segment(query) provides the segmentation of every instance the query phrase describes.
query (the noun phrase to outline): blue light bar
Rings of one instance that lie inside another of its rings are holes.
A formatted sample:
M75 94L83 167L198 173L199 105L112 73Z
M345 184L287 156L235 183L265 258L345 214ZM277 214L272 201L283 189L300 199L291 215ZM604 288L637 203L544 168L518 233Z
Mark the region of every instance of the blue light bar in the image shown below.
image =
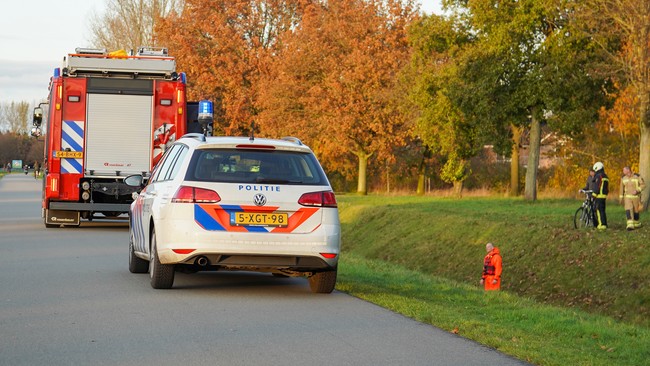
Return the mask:
M212 121L213 119L213 102L208 100L201 100L199 102L198 117L199 121L204 120L208 120Z

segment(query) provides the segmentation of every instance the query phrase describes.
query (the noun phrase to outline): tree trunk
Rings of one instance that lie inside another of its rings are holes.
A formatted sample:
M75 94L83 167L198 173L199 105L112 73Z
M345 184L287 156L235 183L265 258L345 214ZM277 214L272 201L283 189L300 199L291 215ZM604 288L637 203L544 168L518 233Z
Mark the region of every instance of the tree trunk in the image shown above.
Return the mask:
M369 157L373 154L368 154L363 151L358 151L356 154L359 160L358 171L358 184L357 193L363 195L367 195L367 164Z
M424 195L425 191L425 172L426 174L425 163L426 157L424 153L419 167L418 183L416 193L418 195Z
M520 191L519 182L519 152L521 140L522 131L522 127L517 126L511 125L513 136L513 142L511 154L511 172L510 193L510 197L517 197Z
M386 192L389 193L390 193L390 169L389 164L386 164Z
M648 211L648 206L650 199L650 119L648 115L650 111L650 92L645 91L639 95L640 129L639 160L639 174L646 180L646 187L643 192L642 199L644 211Z
M536 201L537 195L537 177L540 155L541 133L541 124L536 112L536 108L533 107L531 124L530 135L528 162L526 173L525 188L524 198L528 201Z
M465 182L461 180L459 181L455 181L453 182L453 186L454 196L457 198L462 198L462 194L464 183Z

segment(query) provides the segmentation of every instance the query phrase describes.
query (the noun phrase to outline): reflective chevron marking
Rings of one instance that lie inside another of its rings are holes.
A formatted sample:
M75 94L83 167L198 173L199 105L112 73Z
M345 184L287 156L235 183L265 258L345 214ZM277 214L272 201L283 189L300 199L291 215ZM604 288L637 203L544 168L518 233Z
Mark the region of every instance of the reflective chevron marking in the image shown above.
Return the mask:
M61 143L61 149L64 151L79 152L83 153L84 139L84 121L63 121ZM61 158L61 173L74 174L81 174L83 171L83 159L79 158Z

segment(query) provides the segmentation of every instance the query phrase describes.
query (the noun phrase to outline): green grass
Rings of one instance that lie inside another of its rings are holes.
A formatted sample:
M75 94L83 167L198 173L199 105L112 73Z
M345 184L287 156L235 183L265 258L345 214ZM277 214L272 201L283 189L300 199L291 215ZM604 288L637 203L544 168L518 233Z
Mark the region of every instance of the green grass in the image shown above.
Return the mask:
M339 196L339 204L343 229L343 253L340 264L338 289L424 322L450 331L457 329L459 334L519 358L541 365L643 365L650 359L649 299L650 255L646 249L649 227L626 233L623 209L610 203L608 210L610 229L605 232L573 230L572 216L580 200L542 200L529 204L520 199L476 198L459 200L425 197ZM503 292L487 294L478 287L486 241L492 241L501 248L504 260Z
M8 173L5 171L0 171L0 179L2 179L5 175L10 174L19 174L15 172L9 173ZM29 175L33 177L34 175L33 171L30 171ZM42 172L41 175L36 179L42 179L43 177ZM21 170L20 173L20 174L24 174Z

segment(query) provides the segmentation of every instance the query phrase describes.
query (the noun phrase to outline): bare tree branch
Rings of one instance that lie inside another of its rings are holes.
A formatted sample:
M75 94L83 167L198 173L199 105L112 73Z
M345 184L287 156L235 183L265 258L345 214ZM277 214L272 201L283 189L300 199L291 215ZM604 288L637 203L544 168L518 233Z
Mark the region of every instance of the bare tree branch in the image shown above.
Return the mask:
M94 14L91 18L90 28L92 36L92 43L94 47L116 50L120 49L131 50L136 49L141 46L165 46L157 44L157 38L155 32L155 27L158 20L165 17L174 12L180 14L184 5L184 0L108 0L106 12L102 15Z

